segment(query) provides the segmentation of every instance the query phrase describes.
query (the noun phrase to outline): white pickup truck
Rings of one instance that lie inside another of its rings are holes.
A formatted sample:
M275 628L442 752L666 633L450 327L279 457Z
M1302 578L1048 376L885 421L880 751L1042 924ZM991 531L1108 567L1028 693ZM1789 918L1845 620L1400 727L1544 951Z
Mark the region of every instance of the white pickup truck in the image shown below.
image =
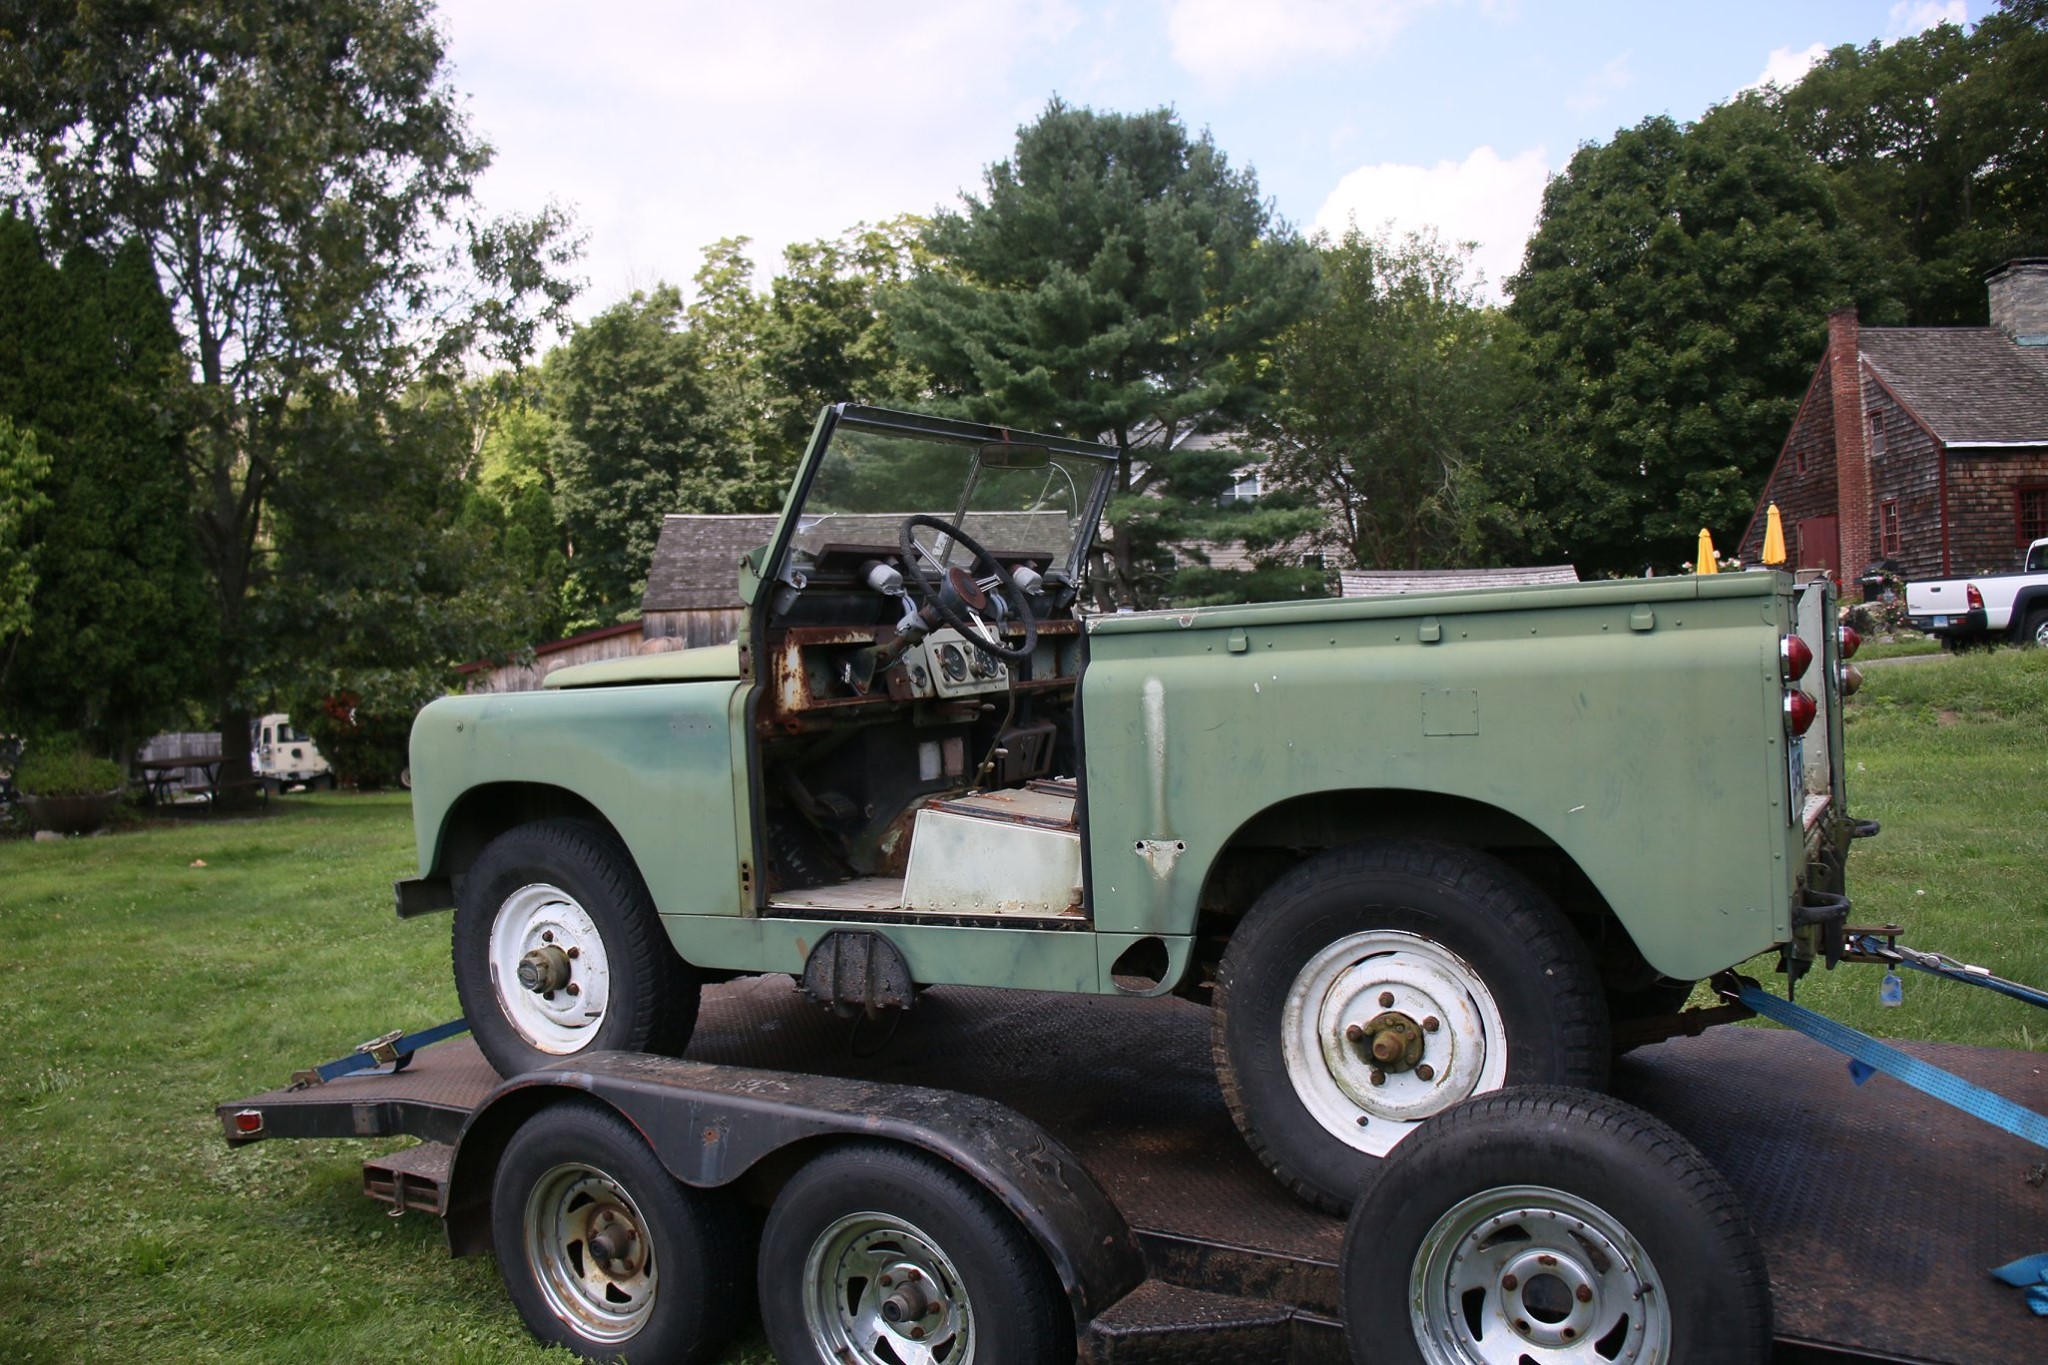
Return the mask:
M1906 584L1907 619L1914 628L1934 635L1950 646L1992 641L2002 636L2016 644L2048 647L2048 537L2031 542L2020 572Z

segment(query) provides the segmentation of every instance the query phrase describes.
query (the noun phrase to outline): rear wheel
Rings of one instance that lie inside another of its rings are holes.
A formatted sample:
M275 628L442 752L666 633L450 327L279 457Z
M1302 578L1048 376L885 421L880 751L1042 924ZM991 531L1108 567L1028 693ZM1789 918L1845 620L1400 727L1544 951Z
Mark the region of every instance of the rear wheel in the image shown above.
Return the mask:
M741 1309L740 1259L731 1253L736 1230L718 1197L685 1188L670 1175L632 1127L615 1112L593 1103L569 1103L542 1110L515 1132L496 1173L492 1199L494 1249L510 1296L532 1334L591 1359L697 1362L713 1360Z
M585 821L555 820L520 826L489 844L462 883L451 946L458 996L479 1046L500 1074L509 1076L589 1051L615 1049L680 1054L694 1029L700 989L697 972L676 955L629 853L611 832Z
M1617 1100L1580 1091L1545 1086L1479 1097L1429 1122L1422 1139L1397 1151L1352 1214L1339 1268L1352 1357L1360 1365L1636 1365L1675 1360L1694 1365L1764 1365L1771 1353L1770 1279L1760 1246L1731 1186L1691 1144L1669 1126Z
M1498 861L1469 849L1424 841L1374 840L1323 853L1283 876L1249 911L1223 955L1216 986L1211 1045L1226 1103L1249 1143L1279 1178L1305 1200L1336 1213L1345 1210L1384 1157L1427 1119L1471 1096L1517 1084L1603 1085L1608 1061L1608 1020L1592 958L1553 904L1530 883Z
M2027 617L2018 641L2023 647L2038 648L2048 648L2048 607L2032 611Z
M1029 1234L988 1192L957 1168L921 1152L891 1145L861 1143L835 1148L798 1171L777 1199L762 1235L758 1298L774 1358L788 1365L1051 1365L1073 1360L1075 1341L1070 1315L1050 1266Z

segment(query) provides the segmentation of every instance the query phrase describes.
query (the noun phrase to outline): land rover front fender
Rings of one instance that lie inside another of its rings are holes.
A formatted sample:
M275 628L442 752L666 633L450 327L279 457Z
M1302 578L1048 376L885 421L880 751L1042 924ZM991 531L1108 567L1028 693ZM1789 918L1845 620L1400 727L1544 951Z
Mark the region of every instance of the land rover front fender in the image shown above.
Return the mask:
M415 823L421 878L446 881L459 876L487 839L527 818L576 813L603 821L622 839L663 915L738 914L745 908L742 884L752 857L748 832L744 743L746 683L720 680L445 698L426 707L415 722L411 742Z

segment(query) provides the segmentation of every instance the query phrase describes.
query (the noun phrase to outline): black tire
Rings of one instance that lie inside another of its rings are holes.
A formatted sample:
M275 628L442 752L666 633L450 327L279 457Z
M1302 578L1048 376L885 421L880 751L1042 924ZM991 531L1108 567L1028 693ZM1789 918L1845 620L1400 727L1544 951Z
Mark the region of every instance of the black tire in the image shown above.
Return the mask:
M2017 643L2023 648L2048 648L2048 608L2041 608L2029 613L2017 638Z
M1280 878L1249 910L1222 956L1215 987L1211 1048L1224 1098L1245 1139L1274 1174L1301 1198L1332 1213L1346 1210L1383 1157L1424 1119L1476 1094L1510 1085L1561 1084L1597 1089L1605 1083L1609 1058L1609 1025L1593 959L1556 907L1526 879L1496 860L1463 847L1417 840L1370 840L1317 855ZM1404 1055L1381 1067L1367 1050L1387 1036L1409 1039Z
M701 980L696 971L676 955L628 851L611 832L587 821L549 820L517 827L490 842L462 882L452 936L452 958L459 999L478 1045L501 1075L510 1076L589 1051L616 1049L679 1055L688 1044L697 1016ZM547 990L527 990L516 975L523 957L551 949ZM494 951L493 931L502 924L503 934Z
M1682 1136L1655 1118L1612 1098L1564 1088L1538 1087L1482 1095L1431 1120L1420 1138L1397 1149L1352 1213L1340 1261L1341 1290L1351 1358L1360 1365L1473 1365L1512 1358L1530 1365L1585 1359L1589 1338L1595 1359L1657 1359L1696 1365L1764 1365L1771 1356L1772 1312L1767 1264L1748 1218L1727 1180ZM1428 1357L1417 1345L1418 1330L1431 1338Z
M1064 1295L1040 1248L1014 1217L982 1187L955 1167L918 1150L865 1141L835 1147L800 1169L777 1198L763 1230L758 1277L759 1304L771 1349L780 1365L884 1365L907 1357L887 1343L918 1330L927 1334L912 1341L948 1361L972 1357L976 1365L1059 1365L1075 1358L1075 1332ZM961 1317L963 1297L972 1309Z
M629 1122L596 1102L566 1102L539 1111L514 1133L495 1174L491 1206L493 1245L509 1295L532 1335L594 1360L671 1361L684 1365L715 1360L741 1314L743 1256L736 1253L738 1223L721 1195L692 1190L673 1179Z

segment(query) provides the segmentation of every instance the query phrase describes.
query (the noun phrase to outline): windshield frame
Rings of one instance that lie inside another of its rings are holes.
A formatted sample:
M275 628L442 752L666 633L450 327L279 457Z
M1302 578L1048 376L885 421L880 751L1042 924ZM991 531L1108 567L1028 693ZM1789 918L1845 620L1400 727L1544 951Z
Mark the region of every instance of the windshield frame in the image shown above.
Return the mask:
M1055 454L1099 461L1104 467L1076 521L1074 541L1062 569L1078 583L1084 561L1099 533L1101 517L1114 480L1106 476L1113 471L1117 456L1115 448L1095 442L841 402L822 409L809 442L797 477L791 484L764 564L772 566L770 577L784 578L790 567L789 556L814 480L840 426L886 434L928 437L965 446L1011 443L1044 447ZM978 467L961 488L963 499L979 474Z

